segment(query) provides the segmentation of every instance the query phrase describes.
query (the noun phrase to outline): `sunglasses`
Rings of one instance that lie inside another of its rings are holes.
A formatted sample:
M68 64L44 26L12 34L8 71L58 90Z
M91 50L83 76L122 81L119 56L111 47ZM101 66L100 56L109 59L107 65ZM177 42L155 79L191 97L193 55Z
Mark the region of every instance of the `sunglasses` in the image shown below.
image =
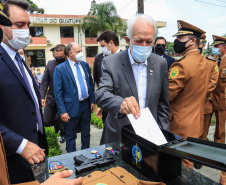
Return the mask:
M163 46L165 49L166 45L167 44L156 44L157 47Z

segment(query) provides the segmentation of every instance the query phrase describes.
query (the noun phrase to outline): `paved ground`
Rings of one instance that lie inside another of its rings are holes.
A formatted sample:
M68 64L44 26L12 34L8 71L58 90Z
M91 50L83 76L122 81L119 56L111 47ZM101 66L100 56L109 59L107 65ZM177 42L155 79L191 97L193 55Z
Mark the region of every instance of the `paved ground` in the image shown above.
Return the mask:
M203 166L200 170L195 170L211 179L217 182L219 182L220 178L220 171L215 169ZM89 147L98 146L100 141L102 131L103 130L96 127L93 125L91 125L91 146ZM209 131L208 138L211 141L213 141L213 137L215 128L215 126L211 126ZM77 138L77 142L76 144L77 150L80 150L81 148L81 134L78 134ZM60 149L61 149L63 154L66 153L67 153L65 147L66 149L66 147L65 143L61 144L62 143L58 143L60 144Z

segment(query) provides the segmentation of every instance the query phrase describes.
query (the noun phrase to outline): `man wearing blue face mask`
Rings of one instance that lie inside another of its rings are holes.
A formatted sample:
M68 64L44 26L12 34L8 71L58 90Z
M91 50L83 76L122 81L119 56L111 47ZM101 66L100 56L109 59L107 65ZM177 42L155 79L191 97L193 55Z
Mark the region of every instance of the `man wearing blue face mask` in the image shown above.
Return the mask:
M121 137L121 128L122 126L130 123L126 115L132 113L137 120L140 115L140 109L149 108L160 127L166 130L169 130L169 102L168 69L166 60L158 55L152 54L152 49L157 33L157 29L156 22L149 16L143 14L140 14L127 21L128 26L127 35L125 39L129 46L126 50L104 58L102 62L102 77L99 85L99 89L95 92L97 105L105 111L108 112L101 140L101 144L120 141Z
M10 180L12 184L31 181L35 179L32 172L30 164L38 163L43 160L48 150L45 134L42 122L41 102L39 90L33 77L33 76L17 50L26 48L30 42L29 29L30 20L27 12L25 11L29 9L29 3L19 0L16 1L8 0L4 7L3 12L8 16L12 23L11 27L1 25L0 27L3 31L3 39L0 48L0 87L1 91L0 96L0 131L2 135L6 152Z

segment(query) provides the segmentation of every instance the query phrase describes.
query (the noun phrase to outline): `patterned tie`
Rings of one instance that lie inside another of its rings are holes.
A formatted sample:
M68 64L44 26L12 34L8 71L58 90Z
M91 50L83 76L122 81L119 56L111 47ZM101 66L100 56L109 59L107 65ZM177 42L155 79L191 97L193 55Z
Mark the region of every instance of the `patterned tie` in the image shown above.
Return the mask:
M221 62L222 59L220 57L218 60L218 68L220 66Z
M38 123L39 130L42 134L43 132L43 127L41 115L39 108L39 107L36 101L33 93L31 89L31 87L26 74L24 70L24 68L22 64L21 58L18 52L16 54L16 59L18 63L20 70L25 81L26 85L29 90L29 92L35 105L36 113L36 119Z
M75 63L76 68L77 72L77 75L81 90L82 97L83 99L87 98L87 95L84 82L83 79L81 71L79 67L79 63Z

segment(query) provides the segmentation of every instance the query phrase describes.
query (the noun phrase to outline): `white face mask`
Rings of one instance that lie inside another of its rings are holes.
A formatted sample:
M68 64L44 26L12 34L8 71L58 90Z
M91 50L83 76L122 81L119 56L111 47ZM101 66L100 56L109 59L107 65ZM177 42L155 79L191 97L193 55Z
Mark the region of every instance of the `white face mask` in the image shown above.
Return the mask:
M21 57L23 60L24 62L25 60L25 56L21 56Z
M85 55L81 52L79 52L76 56L76 60L79 62L83 60L83 56Z
M13 35L13 39L11 40L8 39L5 35L5 34L3 35L7 38L8 42L12 48L16 49L16 50L20 49L24 49L25 48L29 45L30 41L30 30L28 29L13 29L9 28L12 30Z
M105 55L111 55L112 54L111 50L107 50L107 47L101 47L102 53Z

